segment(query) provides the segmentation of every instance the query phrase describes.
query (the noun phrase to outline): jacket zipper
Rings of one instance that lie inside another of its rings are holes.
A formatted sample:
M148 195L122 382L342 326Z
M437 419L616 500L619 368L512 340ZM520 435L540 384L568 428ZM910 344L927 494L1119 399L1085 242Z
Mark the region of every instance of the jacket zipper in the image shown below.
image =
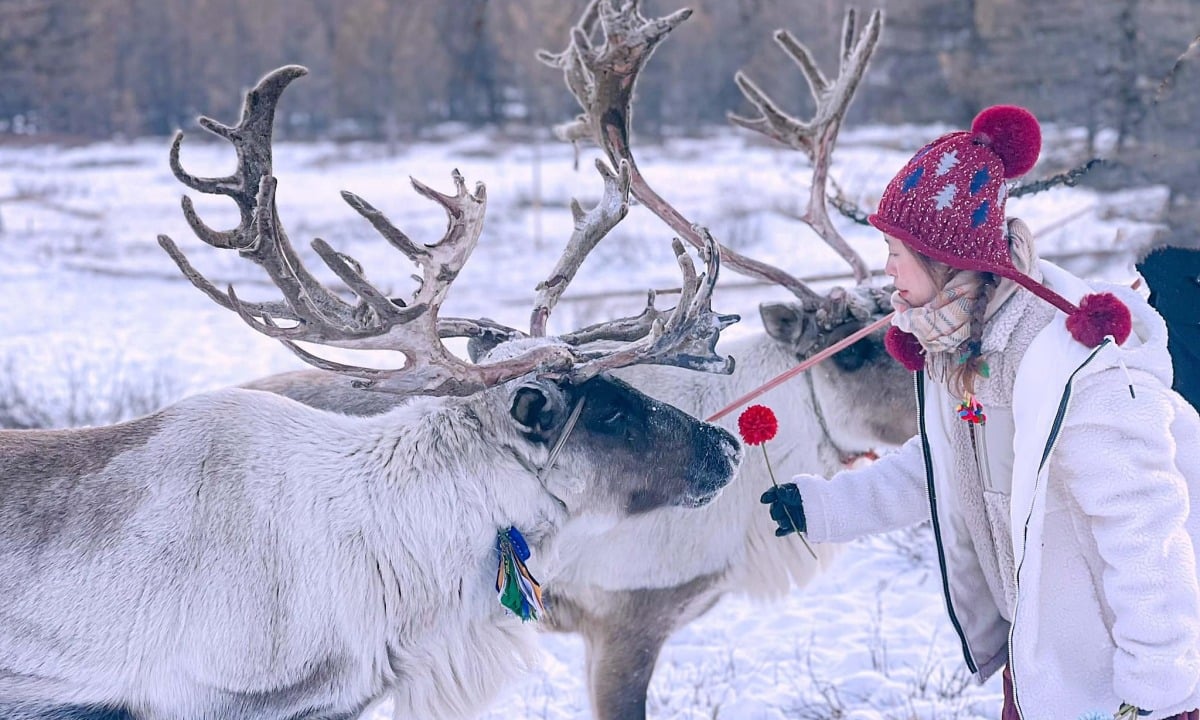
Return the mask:
M1069 406L1075 378L1080 371L1093 360L1100 350L1109 344L1111 338L1106 338L1071 374L1067 380L1035 478L1034 494L1035 498L1040 483L1041 473L1057 444L1062 424ZM1025 718L1019 703L1012 650L1016 619L1018 615L1017 609L1020 600L1019 585L1020 572L1024 564L1025 553L1015 571L1014 583L1017 591L1013 611L1013 621L1010 627L1008 642L1008 665L1014 705L1019 718ZM1029 522L1032 516L1032 506L1023 525L1023 545L1028 543Z
M972 674L978 674L978 669L953 606L948 581L948 576L936 505L936 495L933 483L933 472L925 421L925 398L923 386L923 370L913 374L918 406L919 424L927 482L927 489L931 513L931 521L934 534L942 580L943 591L950 621L960 640L965 661Z
M990 467L988 463L985 436L985 425L981 424L969 423L969 435L978 475L984 491L989 491L993 490L990 472Z

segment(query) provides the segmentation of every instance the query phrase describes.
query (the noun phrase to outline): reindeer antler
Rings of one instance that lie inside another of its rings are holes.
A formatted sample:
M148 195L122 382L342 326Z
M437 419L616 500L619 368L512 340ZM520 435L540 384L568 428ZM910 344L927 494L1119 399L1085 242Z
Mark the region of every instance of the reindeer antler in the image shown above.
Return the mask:
M177 179L194 190L209 194L221 194L231 197L238 205L241 221L232 231L219 232L211 229L199 218L189 197L185 196L181 200L185 217L195 234L207 243L218 248L247 249L252 245L255 214L261 178L272 173L272 136L275 111L280 96L292 81L307 74L307 68L288 64L266 75L254 88L246 92L240 122L232 128L202 115L197 122L207 130L230 141L237 152L237 169L233 175L220 178L199 178L185 171L180 163L179 154L183 136L182 131L177 131L173 139L168 162Z
M363 379L361 386L404 394L467 395L533 371L584 377L606 369L643 361L719 370L730 364L713 351L717 333L733 320L710 311L709 296L686 255L679 261L691 294L665 320L650 328L648 337L603 353L583 352L566 343L533 345L518 356L480 366L458 359L440 340L452 336L488 336L502 340L524 335L518 331L489 321L437 317L446 292L479 241L486 207L486 190L481 182L470 192L461 173L453 171L454 194L442 194L413 179L415 191L444 207L449 222L443 237L433 245L413 242L375 207L351 192L342 192L343 199L398 250L423 270L417 288L407 301L388 297L368 281L359 263L318 238L311 243L318 256L359 298L356 304L346 302L307 271L289 241L276 212L276 180L271 174L271 128L275 107L284 88L307 70L289 65L267 75L246 96L241 122L233 128L202 117L201 126L231 141L238 153L238 169L231 177L202 179L186 173L179 164L180 133L172 143L171 166L178 178L193 189L230 196L239 206L241 221L235 229L218 233L200 221L187 198L182 202L188 222L201 240L220 249L235 249L261 266L283 294L283 301L252 303L240 301L232 287L223 293L194 269L169 236L159 235L159 242L191 282L219 304L238 313L252 328L278 340L311 365ZM624 210L583 213L576 204L577 233L560 264L564 286L589 250L624 214ZM297 346L298 341L352 349L387 349L404 354L404 368L383 370L344 365L320 358ZM628 172L606 175L606 182L627 200ZM543 322L558 294L549 294L539 306ZM707 277L715 279L719 266L715 256L707 258ZM285 328L276 323L277 318L293 323Z
M568 87L584 112L573 121L555 128L557 137L574 143L587 138L600 146L614 165L624 162L629 164L631 193L684 239L701 249L706 241L693 228L693 224L653 190L638 169L629 142L633 93L640 71L661 41L692 13L685 8L663 18L648 20L640 12L636 0L617 6L610 0L592 0L578 24L572 29L569 46L561 53L538 52L538 60L562 70ZM718 243L721 262L745 275L781 285L814 305L820 297L799 280L776 267L754 260ZM599 29L600 45L594 45L591 39Z
M596 166L604 181L605 191L601 199L593 209L585 212L574 198L571 202L571 209L574 221L574 230L566 248L548 278L537 286L538 295L531 315L530 334L534 336L543 336L550 313L573 278L587 255L605 235L625 217L628 211L628 201L630 185L630 166L622 161L616 174L601 160L597 159Z
M786 114L751 80L741 70L735 74L735 81L745 96L761 114L758 118L747 118L730 113L729 118L734 124L760 133L806 154L813 168L809 202L806 211L800 218L849 263L857 283L862 284L870 274L866 265L833 225L828 215L826 186L833 151L842 121L879 41L882 22L882 11L873 10L861 31L856 31L856 12L850 8L846 13L843 26L839 73L831 82L817 66L810 50L786 30L778 30L773 38L801 69L816 103L816 110L812 119L806 122Z
M762 133L806 153L812 162L813 176L808 208L800 218L849 263L859 287L849 290L836 288L827 295L818 294L802 281L779 268L752 259L718 244L721 261L741 274L780 285L798 297L815 326L811 328L814 341L823 332L852 318L861 320L885 310L886 293L863 284L869 275L866 265L831 223L826 205L831 157L843 117L865 72L880 36L882 14L874 11L861 31L856 30L855 14L851 10L844 21L839 75L830 81L818 68L809 50L786 31L776 32L776 40L800 67L816 100L817 111L807 123L787 115L740 71L735 78L739 86L762 116L758 118L730 117L734 123ZM613 0L592 0L572 32L568 47L560 53L539 52L539 60L563 71L566 84L584 112L573 121L554 128L559 138L575 143L589 139L601 147L612 162L624 161L630 165L631 193L689 242L699 247L704 241L690 222L650 187L634 161L629 143L632 96L639 73L661 41L691 14L685 9L659 19L649 20L640 14L636 0L619 5ZM835 186L834 200L841 198Z
M664 318L652 314L654 295L650 294L647 311L638 318L649 321L650 331L621 350L604 355L596 355L584 371L586 375L639 363L669 364L691 369L728 374L734 370L734 358L719 356L714 349L720 331L741 319L736 315L720 315L711 311L711 299L717 278L719 248L706 229L697 226L692 229L704 242L701 254L707 266L707 273L698 276L680 239L673 239L672 247L684 279L680 300L673 311ZM601 328L599 334L606 338L612 336ZM622 321L618 321L615 326L622 327Z

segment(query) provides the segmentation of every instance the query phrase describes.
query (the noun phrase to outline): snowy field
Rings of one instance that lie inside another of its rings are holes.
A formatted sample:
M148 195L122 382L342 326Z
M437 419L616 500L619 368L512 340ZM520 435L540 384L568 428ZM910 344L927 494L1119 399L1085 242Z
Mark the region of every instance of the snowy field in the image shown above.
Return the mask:
M155 240L168 233L219 287L232 281L247 300L275 297L251 264L203 245L191 236L177 204L185 189L169 174L166 139L68 148L0 146L0 376L0 394L18 392L49 423L62 425L112 420L188 394L304 366L284 348L257 334L188 285ZM928 531L918 529L855 543L831 572L775 606L728 598L666 645L649 692L652 718L931 720L996 718L1000 707L999 681L976 687L963 670L954 633L945 619ZM435 242L445 225L440 208L411 191L408 176L450 193L452 168L488 186L489 208L480 245L453 287L443 315L487 316L517 327L526 326L536 283L547 275L570 230L569 198L591 207L603 188L586 149L575 170L572 150L549 141L519 143L465 130L439 142L409 146L391 158L375 145L281 144L276 151L280 215L293 242L321 269L306 243L318 236L362 262L370 279L390 294L407 293L413 268L337 196L350 189L381 209L415 241ZM639 163L652 185L693 221L708 225L733 248L803 276L845 272L844 264L786 212L803 209L808 169L802 157L731 131L711 137L675 140L641 151ZM1083 189L1059 188L1009 202L1009 214L1023 216L1038 234L1041 251L1082 274L1117 281L1132 281L1134 252L1150 239L1166 193L1156 187L1103 196ZM668 229L642 208L634 206L628 218L592 253L550 322L556 331L639 309L645 289L678 285ZM498 701L488 718L579 718L588 716L579 639L547 635L542 666ZM833 174L856 202L869 209L887 180L919 146L947 128L867 128L843 132ZM757 331L757 302L788 297L726 271L713 304L718 311L743 314L728 335ZM194 174L221 175L233 169L233 151L189 129L182 164ZM1078 134L1046 128L1047 153L1030 179L1065 170L1078 159L1064 152L1078 142ZM878 233L839 218L843 232L872 268L882 268L885 253ZM231 201L195 197L201 216L218 229L237 222ZM372 717L391 717L384 705Z

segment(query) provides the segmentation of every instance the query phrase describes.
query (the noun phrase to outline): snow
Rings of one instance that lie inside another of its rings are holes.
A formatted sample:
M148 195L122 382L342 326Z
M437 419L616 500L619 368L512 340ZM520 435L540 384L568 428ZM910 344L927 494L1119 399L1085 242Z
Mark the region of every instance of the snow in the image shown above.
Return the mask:
M166 139L72 147L0 147L0 239L5 259L0 275L0 371L64 423L122 416L121 396L144 391L152 403L305 365L188 286L156 242L159 232L170 235L219 288L231 282L247 300L275 297L255 266L195 241L182 218L177 198L186 190L168 172ZM944 615L935 558L927 528L917 528L855 542L834 568L811 585L770 606L730 596L664 646L650 690L651 718L906 720L996 718L1001 697L998 677L979 687L966 676L957 640ZM592 165L595 150L582 151L576 171L572 148L550 143L515 145L493 134L463 132L458 138L407 147L393 158L371 144L279 144L275 153L279 211L290 237L320 277L332 281L306 243L317 236L358 259L386 293L409 292L414 269L337 196L348 188L381 209L416 242L435 242L446 226L442 210L410 189L409 175L442 192L452 192L451 168L487 185L489 208L480 245L451 290L442 314L489 317L517 327L526 326L536 284L547 275L572 226L567 204L574 195L588 208L598 200L603 186ZM677 138L640 152L639 165L652 185L693 221L705 224L736 249L800 275L845 273L844 262L783 212L802 208L807 196L807 164L800 156L731 130L702 138ZM1009 211L1032 224L1044 255L1109 252L1090 265L1087 257L1063 260L1079 273L1127 282L1133 278L1133 255L1152 238L1167 193L1159 187L1102 195L1078 187L1058 189L1010 201ZM640 309L646 288L679 284L669 245L672 232L636 205L626 220L594 251L551 319L551 332ZM488 718L576 718L588 715L581 640L575 636L546 635L542 665L498 700ZM871 127L844 132L832 173L853 201L869 208L893 171L940 129ZM757 302L789 296L725 271L714 301L715 310L743 314L727 336L755 330ZM223 174L232 170L232 150L189 130L182 152L183 166L196 174ZM885 259L878 232L835 216L847 240L876 270ZM215 228L237 222L232 202L195 197L200 215ZM1074 142L1074 130L1046 128L1046 144ZM1062 171L1066 167L1038 167L1031 178ZM386 704L368 713L371 718L390 718Z
M920 551L933 549L927 526L854 543L836 566L806 589L794 591L783 601L766 605L731 596L673 637L663 649L649 692L648 714L654 718L750 720L853 718L860 720L909 720L914 718L978 720L998 718L1002 696L998 677L980 687L969 677L958 653L958 642L943 613L935 558ZM587 697L582 674L582 644L576 637L552 635L544 639L548 658L527 682L499 700L487 718L523 717L561 719L587 716Z

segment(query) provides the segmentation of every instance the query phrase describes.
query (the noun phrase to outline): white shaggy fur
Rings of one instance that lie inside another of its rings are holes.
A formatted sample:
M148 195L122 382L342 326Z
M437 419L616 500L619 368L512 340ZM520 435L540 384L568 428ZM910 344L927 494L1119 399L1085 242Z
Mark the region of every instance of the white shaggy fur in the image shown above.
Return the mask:
M18 570L26 589L6 588L0 654L6 675L0 675L0 700L31 705L125 703L145 709L147 717L210 717L225 692L263 692L307 681L323 661L344 665L326 699L330 714L350 712L388 686L399 687L397 701L411 717L466 717L534 655L530 636L519 620L507 616L495 601L493 544L498 523L546 527L562 522L565 513L538 487L515 487L505 479L526 473L513 456L482 451L477 428L467 426L458 407L424 399L375 418L355 419L300 407L284 398L246 390L227 390L189 400L164 412L162 429L141 449L124 453L89 482L104 482L152 464L187 480L149 488L156 500L131 510L130 531L106 539L84 563L61 556L39 569L31 559L6 555L5 573ZM275 441L290 435L323 437L321 444ZM12 631L20 625L39 629L37 635ZM220 473L205 467L219 455ZM351 457L357 478L344 470ZM197 464L191 449L205 448ZM61 639L47 648L44 636ZM284 404L288 424L279 427Z

